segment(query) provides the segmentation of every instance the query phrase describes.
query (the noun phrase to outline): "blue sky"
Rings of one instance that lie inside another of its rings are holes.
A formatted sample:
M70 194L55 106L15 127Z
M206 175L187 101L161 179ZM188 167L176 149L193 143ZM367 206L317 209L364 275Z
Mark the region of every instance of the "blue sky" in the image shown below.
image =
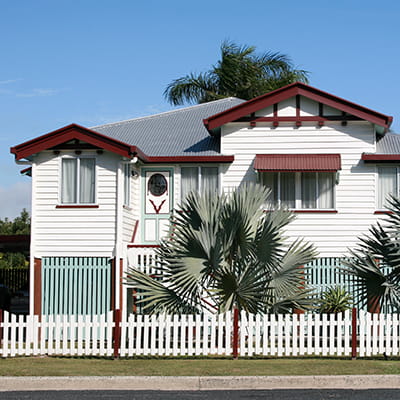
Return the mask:
M297 66L310 71L310 85L394 117L393 129L400 133L400 99L399 93L400 55L399 49L400 29L400 3L396 1L345 0L261 1L225 0L179 1L89 0L75 1L51 0L0 0L0 218L13 218L30 203L30 179L19 175L20 167L15 164L9 151L10 147L73 122L88 126L162 112L173 108L163 99L163 91L169 82L188 73L205 71L218 60L220 43L226 38L240 44L255 45L259 51L278 51L289 55Z

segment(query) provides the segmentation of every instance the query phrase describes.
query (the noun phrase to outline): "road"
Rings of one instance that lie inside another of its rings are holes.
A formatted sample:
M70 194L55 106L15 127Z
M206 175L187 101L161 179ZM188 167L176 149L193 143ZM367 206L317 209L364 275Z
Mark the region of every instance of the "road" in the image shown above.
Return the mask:
M0 400L7 400L95 400L99 399L122 400L187 400L240 400L244 399L257 400L290 400L294 399L299 400L360 400L364 399L369 400L396 400L400 399L400 390L396 389L354 390L321 390L316 389L312 390L258 390L250 391L246 390L224 391L32 391L0 392Z

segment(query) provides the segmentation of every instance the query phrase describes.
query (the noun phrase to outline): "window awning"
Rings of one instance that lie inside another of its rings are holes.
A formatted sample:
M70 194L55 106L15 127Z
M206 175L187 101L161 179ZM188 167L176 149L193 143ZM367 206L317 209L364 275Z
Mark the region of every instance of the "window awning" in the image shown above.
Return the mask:
M262 172L265 171L279 171L294 172L298 171L313 172L334 172L341 169L341 159L340 154L257 154L254 163L254 169Z

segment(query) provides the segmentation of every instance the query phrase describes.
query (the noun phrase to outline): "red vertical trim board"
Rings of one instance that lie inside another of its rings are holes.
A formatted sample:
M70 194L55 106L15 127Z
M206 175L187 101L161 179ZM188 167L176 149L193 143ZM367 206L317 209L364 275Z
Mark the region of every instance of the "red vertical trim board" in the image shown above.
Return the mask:
M42 260L38 258L34 258L34 293L33 297L34 305L34 314L39 316L40 319L40 317L42 312L41 308L42 288Z
M239 311L236 307L234 310L233 323L233 333L232 352L233 358L236 359L238 358L239 338Z
M120 259L119 264L119 277L120 275L119 282L119 309L121 310L123 309L122 305L123 299L123 259Z
M119 356L120 341L121 335L121 310L117 308L114 312L114 323L115 323L113 339L114 339L114 358L118 358Z

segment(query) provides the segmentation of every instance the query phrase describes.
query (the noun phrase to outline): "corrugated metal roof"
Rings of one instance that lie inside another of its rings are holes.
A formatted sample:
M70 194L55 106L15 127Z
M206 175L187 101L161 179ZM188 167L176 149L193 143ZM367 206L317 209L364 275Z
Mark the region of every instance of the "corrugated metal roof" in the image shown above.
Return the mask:
M378 140L377 139L376 148L376 153L379 154L400 154L400 136L399 134L391 133L386 133L385 135Z
M254 169L261 171L336 171L341 169L341 161L340 154L257 154L254 163Z
M244 100L232 97L228 98L189 107L154 115L108 124L92 127L93 130L128 144L136 146L146 154L150 156L200 156L215 155L220 154L219 138L210 136L203 123L203 119L242 103Z

